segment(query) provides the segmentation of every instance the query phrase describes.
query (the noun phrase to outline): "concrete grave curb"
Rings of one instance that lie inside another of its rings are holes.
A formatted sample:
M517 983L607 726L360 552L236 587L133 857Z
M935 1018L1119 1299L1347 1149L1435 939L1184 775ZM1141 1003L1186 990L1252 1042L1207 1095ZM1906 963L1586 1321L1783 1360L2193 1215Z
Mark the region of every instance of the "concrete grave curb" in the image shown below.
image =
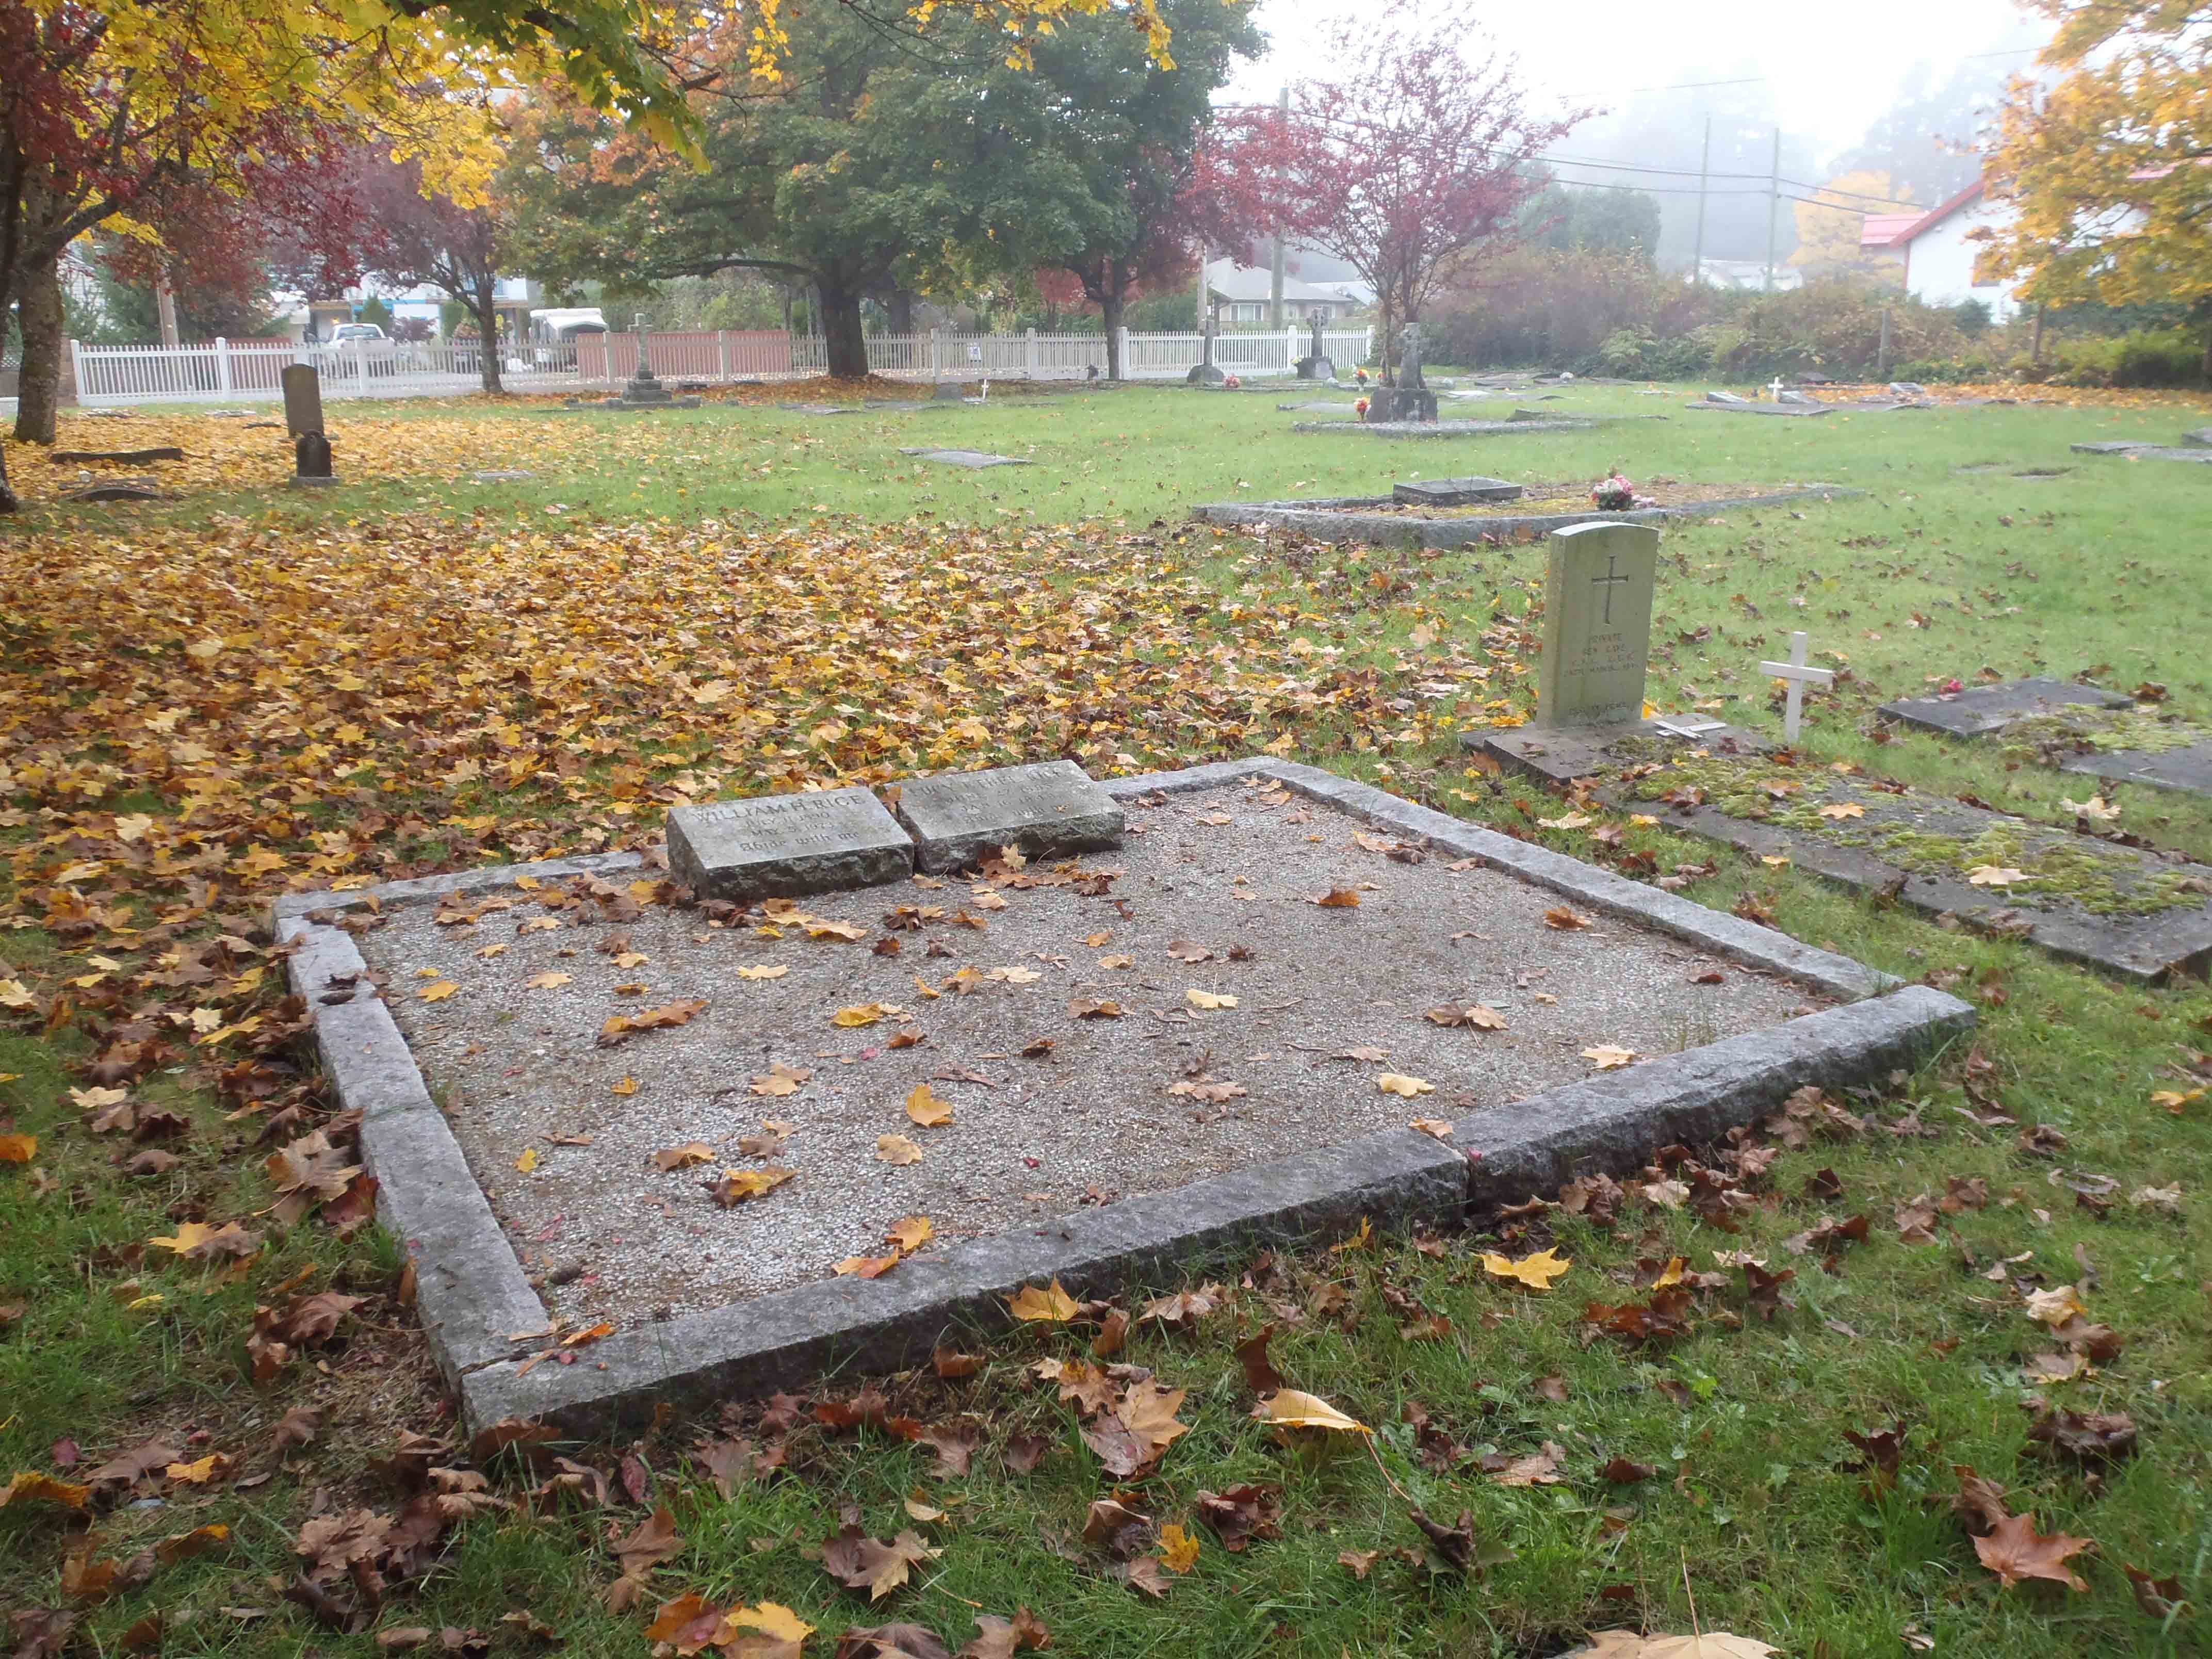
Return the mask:
M1219 526L1293 531L1325 541L1414 545L1445 549L1479 544L1486 538L1535 536L1585 523L1612 522L1660 524L1670 520L1708 517L1723 512L1775 507L1808 500L1826 501L1858 496L1863 491L1819 483L1780 492L1690 505L1609 513L1595 511L1539 515L1504 515L1454 519L1425 518L1413 514L1360 513L1358 508L1391 505L1390 496L1328 498L1300 502L1207 503L1190 509L1193 520Z
M1796 1088L1867 1083L1925 1058L1973 1024L1968 1004L1658 890L1457 819L1315 767L1257 757L1103 781L1104 792L1120 803L1264 780L1454 856L1474 859L1565 898L1846 1000L1844 1006L1488 1109L1464 1120L1452 1145L1397 1128L916 1256L882 1279L830 1279L618 1333L575 1353L573 1364L515 1358L544 1344L548 1320L384 1002L369 994L325 1005L330 982L365 970L353 939L319 913L432 902L449 892L483 892L528 874L542 881L623 873L646 863L633 853L544 861L339 892L286 896L273 908L276 937L300 944L289 965L292 987L311 1006L320 1057L344 1108L362 1112L362 1155L380 1182L379 1215L416 1265L417 1305L435 1359L472 1431L508 1416L546 1417L572 1432L607 1435L648 1419L659 1402L690 1403L801 1386L825 1376L917 1364L947 1336L1006 1321L1002 1296L1054 1277L1079 1297L1156 1284L1268 1243L1295 1247L1342 1235L1368 1220L1393 1230L1452 1224L1475 1209L1553 1189L1575 1172L1631 1167L1661 1143L1708 1141L1769 1111Z

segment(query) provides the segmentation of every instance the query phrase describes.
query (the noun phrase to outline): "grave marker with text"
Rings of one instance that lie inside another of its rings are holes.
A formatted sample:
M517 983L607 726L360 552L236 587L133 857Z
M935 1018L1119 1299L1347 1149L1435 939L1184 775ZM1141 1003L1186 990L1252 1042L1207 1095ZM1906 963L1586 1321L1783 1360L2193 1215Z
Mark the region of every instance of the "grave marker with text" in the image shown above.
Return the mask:
M676 808L668 817L669 866L678 880L702 896L733 900L796 896L902 879L912 874L915 855L911 840L870 791L856 787L826 791L731 800Z
M1633 723L1642 716L1659 533L1650 526L1592 522L1560 530L1551 535L1544 647L1540 668L1536 724L1550 728Z
M1036 859L1117 846L1124 831L1121 808L1072 760L1062 761L909 780L898 787L897 819L913 833L918 867L930 872L961 868L1002 845L1014 844L1025 854Z

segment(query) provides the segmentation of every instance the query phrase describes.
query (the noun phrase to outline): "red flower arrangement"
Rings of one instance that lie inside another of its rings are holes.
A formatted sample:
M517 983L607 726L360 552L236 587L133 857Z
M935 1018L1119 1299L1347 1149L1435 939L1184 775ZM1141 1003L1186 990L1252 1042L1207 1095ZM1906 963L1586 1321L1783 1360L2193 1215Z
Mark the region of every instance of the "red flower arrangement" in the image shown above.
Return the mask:
M1356 414L1362 417L1365 416L1369 410L1370 405L1369 399L1361 397L1356 403L1354 406Z
M1638 499L1632 483L1616 471L1591 489L1591 499L1597 510L1611 512L1628 511L1635 507Z

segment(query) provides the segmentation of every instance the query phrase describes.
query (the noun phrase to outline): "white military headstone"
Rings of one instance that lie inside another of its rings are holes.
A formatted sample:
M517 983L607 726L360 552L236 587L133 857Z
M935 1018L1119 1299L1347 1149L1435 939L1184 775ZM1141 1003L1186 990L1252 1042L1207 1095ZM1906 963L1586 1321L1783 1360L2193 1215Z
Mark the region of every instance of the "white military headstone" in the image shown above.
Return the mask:
M1545 637L1539 673L1537 724L1559 727L1614 725L1637 721L1642 716L1660 532L1652 526L1595 521L1553 532L1547 586Z

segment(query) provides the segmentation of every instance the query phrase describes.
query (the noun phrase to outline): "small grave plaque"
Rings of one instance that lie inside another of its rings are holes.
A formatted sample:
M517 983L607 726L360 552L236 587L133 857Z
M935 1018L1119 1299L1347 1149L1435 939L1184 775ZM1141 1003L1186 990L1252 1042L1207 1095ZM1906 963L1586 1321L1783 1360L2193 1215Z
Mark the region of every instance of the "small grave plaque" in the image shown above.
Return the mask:
M1028 460L969 449L916 447L901 449L900 453L934 463L952 465L969 470L978 470L1006 465L1030 465Z
M1537 725L1550 727L1598 726L1636 722L1642 715L1660 532L1649 526L1602 522L1575 526L1552 533L1547 588L1546 631L1539 678Z
M1465 477L1415 481L1395 484L1392 500L1401 506L1450 507L1516 500L1525 495L1524 487L1491 477Z
M669 866L678 879L703 896L733 900L798 896L904 879L914 868L912 842L869 790L855 787L828 791L738 799L677 808L668 817Z
M308 433L324 434L325 429L318 372L312 364L295 363L283 368L281 377L288 431L295 437Z
M913 834L918 866L927 872L956 869L975 861L993 848L1012 842L1028 856L1041 858L1109 848L1120 843L1124 817L1119 806L1071 760L1062 761L912 780L900 786L896 817Z

